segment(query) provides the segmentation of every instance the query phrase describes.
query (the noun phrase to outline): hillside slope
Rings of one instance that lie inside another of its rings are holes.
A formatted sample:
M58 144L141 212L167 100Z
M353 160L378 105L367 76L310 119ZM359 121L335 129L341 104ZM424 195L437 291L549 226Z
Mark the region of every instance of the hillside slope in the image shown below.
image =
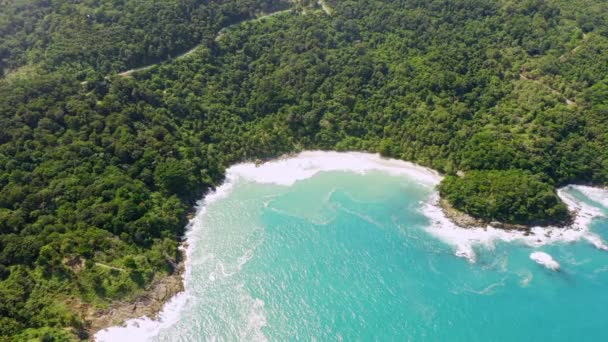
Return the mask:
M331 16L315 5L302 3L289 13L235 26L216 40L214 34L231 21L264 10L271 2L224 1L216 3L179 1L165 17L152 3L123 1L125 7L112 8L114 2L66 2L52 15L47 8L56 2L3 0L18 7L19 16L0 19L2 66L12 74L0 83L0 334L5 339L45 338L87 338L88 323L79 308L87 305L102 310L113 301L131 301L154 281L174 272L188 211L205 190L222 182L225 167L238 161L270 158L301 149L362 150L420 163L450 175L475 171L474 183L449 188L470 189L493 182L504 185L505 180L532 184L543 191L542 199L520 187L493 196L536 206L519 208L514 217L504 202L493 212L483 214L486 219L515 217L539 222L555 211L555 187L568 183L608 184L608 24L604 1L476 0L329 1ZM91 47L78 39L88 11L116 17L106 25L97 21L83 37L88 39L139 13L150 43L130 27ZM114 73L127 67L137 67L199 44L205 42L194 53L125 78ZM193 15L181 16L174 8L203 13L204 25ZM124 54L124 45L134 44L133 54ZM70 20L56 24L56 16Z

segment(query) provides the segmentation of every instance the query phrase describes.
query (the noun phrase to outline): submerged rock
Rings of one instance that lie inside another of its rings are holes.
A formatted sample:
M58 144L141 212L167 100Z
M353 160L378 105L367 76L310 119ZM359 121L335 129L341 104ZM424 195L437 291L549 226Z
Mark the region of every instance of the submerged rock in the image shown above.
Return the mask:
M530 254L530 259L543 266L550 270L557 271L560 269L560 264L556 261L554 260L552 256L544 252L534 252Z

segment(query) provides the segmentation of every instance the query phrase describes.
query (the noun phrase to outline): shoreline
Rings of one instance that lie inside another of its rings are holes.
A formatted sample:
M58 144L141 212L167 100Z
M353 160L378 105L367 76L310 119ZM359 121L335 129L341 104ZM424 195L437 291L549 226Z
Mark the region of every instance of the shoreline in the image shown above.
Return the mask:
M565 203L572 214L572 221L565 226L528 226L504 225L497 222L488 223L471 217L452 208L443 204L436 190L423 206L422 213L430 219L430 226L426 228L429 233L445 243L454 247L456 256L467 259L471 263L475 263L477 258L475 247L480 246L490 250L495 249L495 242L518 242L525 246L535 249L555 243L573 243L579 241L584 241L589 243L599 250L608 251L608 246L601 237L590 230L590 224L596 217L608 217L599 208L586 203L574 197L569 191L575 190L581 193L590 200L608 208L608 196L604 196L607 191L601 188L575 185L570 185L557 190L559 197Z
M197 234L201 228L200 218L209 204L228 195L236 180L242 179L259 183L290 186L298 181L315 176L318 172L337 171L346 171L363 174L369 171L381 171L393 175L409 177L432 188L429 199L421 204L420 213L429 219L429 226L424 229L432 236L453 247L455 256L464 258L473 263L477 260L473 247L481 245L492 249L495 241L513 242L517 241L534 248L557 242L571 242L585 240L599 249L608 251L608 247L601 238L588 230L592 219L603 214L569 194L565 191L575 187L580 192L596 192L601 204L605 189L572 185L558 190L559 196L574 214L572 223L564 227L531 227L515 225L501 225L496 222L487 223L473 218L453 208L439 197L435 187L444 177L436 171L410 162L382 157L378 154L356 152L304 151L286 154L270 160L259 160L235 164L227 168L224 182L204 195L194 208L195 215L189 214L189 220L181 247L182 258L174 273L156 280L143 294L133 301L114 303L98 317L94 318L89 330L91 340L114 341L116 336L130 336L128 331L116 331L114 336L114 329L136 329L141 328L150 334L175 321L187 296L185 285L188 269L187 262L197 241Z
M569 217L567 221L556 224L543 225L541 226L533 224L518 224L506 223L498 221L486 221L481 219L477 219L472 216L453 207L446 199L440 198L439 201L439 205L448 219L457 226L463 229L490 226L507 231L519 231L529 233L534 227L549 228L559 228L568 229L574 222L574 217L577 215L576 210L569 210Z
M122 333L121 329L142 329L147 337L155 336L164 324L173 324L176 320L176 315L189 299L186 289L186 282L189 271L188 262L191 258L192 250L197 241L196 233L201 224L198 219L206 210L208 204L224 197L232 189L232 181L227 174L222 184L214 188L209 188L186 215L188 220L179 249L181 256L180 262L176 265L175 272L160 278L149 286L150 291L164 295L152 297L147 290L134 300L116 302L116 308L111 307L103 311L107 316L103 323L94 327L92 325L87 329L90 341L125 341L131 339L130 335ZM142 341L141 337L133 337L135 341ZM163 292L167 284L171 284L167 291ZM102 319L96 318L97 321L101 323Z
M172 273L158 277L139 295L134 300L117 300L112 302L107 309L100 310L96 310L84 305L81 311L86 318L88 325L84 330L88 332L90 342L95 340L98 333L112 327L121 326L125 326L129 320L145 317L155 320L158 319L166 304L173 298L185 290L184 281L187 243L183 242L179 248L181 256L179 262L174 265L174 269Z
M181 248L182 258L179 264L179 271L159 279L152 284L139 296L134 300L112 302L108 309L89 312L85 310L87 319L91 324L85 329L89 334L89 341L111 341L123 340L114 336L112 330L119 328L127 329L145 326L146 330L156 330L148 324L160 325L167 315L172 316L173 310L180 310L182 303L179 297L185 293L185 283L188 272L187 261L196 242L196 229L199 225L198 219L209 204L229 193L235 180L242 178L255 182L290 186L299 180L309 178L322 171L349 171L360 173L376 170L382 170L390 174L409 176L424 184L435 186L443 178L438 172L429 168L410 162L382 157L378 154L358 152L312 151L301 151L284 154L275 158L262 160L258 159L234 164L227 168L223 183L205 193L192 210L187 213L188 220ZM170 291L162 292L167 282L173 285ZM164 292L162 297L150 295ZM285 172L285 169L291 169L296 172ZM180 302L172 305L173 300Z

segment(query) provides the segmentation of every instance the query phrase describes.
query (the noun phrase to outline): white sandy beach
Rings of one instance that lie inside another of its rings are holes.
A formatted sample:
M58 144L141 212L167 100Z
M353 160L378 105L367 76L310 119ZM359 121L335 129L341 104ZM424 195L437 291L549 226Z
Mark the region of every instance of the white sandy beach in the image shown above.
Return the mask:
M443 177L435 171L409 162L383 158L376 154L309 151L257 165L253 163L245 163L234 165L227 170L225 183L199 201L196 215L190 222L186 235L186 269L183 280L187 283L190 272L189 262L192 251L196 246L203 227L201 220L208 204L228 195L235 183L240 179L255 182L290 186L299 181L312 177L320 172L335 171L348 171L358 173L365 173L371 171L380 171L413 179L431 188L435 187ZM589 225L594 218L603 215L602 211L576 199L569 191L576 189L593 201L608 208L608 191L584 186L569 186L558 191L559 195L569 208L577 213L573 226L566 228L548 228L534 227L529 235L519 231L506 231L489 226L483 227L461 228L450 221L438 204L439 196L434 190L428 201L421 204L420 210L429 220L428 233L453 247L456 256L465 258L472 263L476 261L475 247L493 248L495 241L520 242L533 248L549 244L561 242L567 243L584 240L603 250L608 250L608 247L601 238L589 230ZM164 328L170 326L179 319L180 312L190 299L187 290L169 301L156 321L146 317L128 321L125 327L112 327L99 332L95 335L96 341L144 341L156 335ZM530 258L550 268L560 264L545 253L532 253Z

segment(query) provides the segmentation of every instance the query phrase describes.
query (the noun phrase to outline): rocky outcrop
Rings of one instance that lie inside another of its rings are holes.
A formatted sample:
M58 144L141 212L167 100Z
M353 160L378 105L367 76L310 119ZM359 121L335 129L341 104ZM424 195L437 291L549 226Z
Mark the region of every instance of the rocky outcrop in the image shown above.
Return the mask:
M530 227L522 225L512 224L508 224L495 221L487 222L483 220L477 219L463 212L458 210L451 206L447 200L441 198L440 205L445 214L453 223L462 228L481 227L491 226L495 228L503 229L508 230L512 230L529 231Z
M159 276L138 296L132 300L124 301L114 301L105 309L100 309L84 303L72 303L81 313L84 319L86 325L83 332L92 341L96 332L109 327L124 324L127 320L146 316L152 318L156 318L166 302L177 294L184 290L183 280L184 264L183 256L180 263L176 264L173 273L169 275Z

